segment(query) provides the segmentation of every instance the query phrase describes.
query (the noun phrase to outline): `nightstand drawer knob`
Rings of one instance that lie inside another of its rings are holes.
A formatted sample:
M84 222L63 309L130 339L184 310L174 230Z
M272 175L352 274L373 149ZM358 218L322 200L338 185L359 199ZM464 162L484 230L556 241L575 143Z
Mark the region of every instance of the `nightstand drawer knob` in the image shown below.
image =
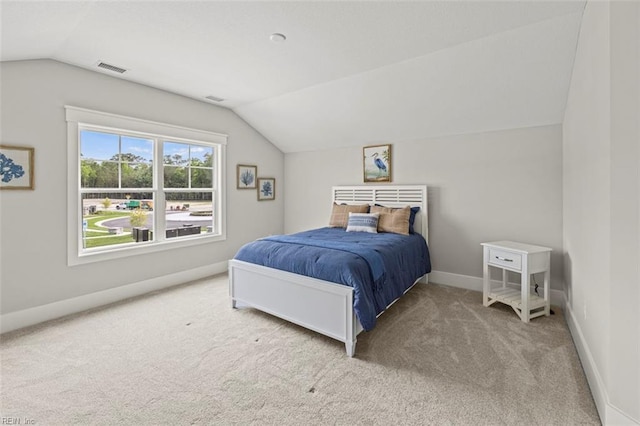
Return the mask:
M495 256L496 259L503 261L509 262L513 262L513 259L511 259L499 256Z

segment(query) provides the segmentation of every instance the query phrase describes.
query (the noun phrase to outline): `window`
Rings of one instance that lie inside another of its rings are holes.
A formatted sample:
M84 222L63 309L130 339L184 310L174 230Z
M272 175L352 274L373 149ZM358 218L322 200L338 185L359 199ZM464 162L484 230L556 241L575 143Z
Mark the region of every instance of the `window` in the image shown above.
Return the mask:
M225 210L223 204L224 172L226 139L225 135L66 106L68 131L69 207L69 264L76 264L131 255L135 252L145 253L169 248L225 239Z

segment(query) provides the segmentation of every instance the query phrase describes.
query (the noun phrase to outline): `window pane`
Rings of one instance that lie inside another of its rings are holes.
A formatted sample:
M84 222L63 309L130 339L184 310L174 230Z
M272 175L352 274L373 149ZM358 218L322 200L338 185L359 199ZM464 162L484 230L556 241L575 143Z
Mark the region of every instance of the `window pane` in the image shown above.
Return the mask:
M166 215L166 224L167 228L166 233L166 238L176 238L210 232L214 232L212 191L206 192L197 192L179 193L165 192L167 206Z
M193 166L204 166L211 167L213 163L213 148L204 146L196 145L190 145L190 164Z
M188 167L177 167L164 165L164 188L188 188Z
M137 242L149 241L153 240L153 193L95 192L82 194L82 202L83 230L82 234L83 248L87 248L133 244Z
M163 145L163 158L164 164L179 166L184 166L188 164L189 160L189 146L188 144L173 142L165 142Z
M81 160L81 187L86 188L118 188L118 166L117 162L105 161Z
M151 164L141 163L121 163L122 181L121 188L153 188L153 169Z
M199 168L191 167L191 188L212 188L213 176L212 169Z
M98 132L86 130L81 130L80 134L81 144L81 158L87 160L91 159L96 160L117 160L119 151L119 136L114 134Z
M97 187L97 182L98 170L101 164L98 162L91 160L81 160L81 187L86 188Z
M144 163L151 163L153 156L153 141L148 139L137 138L126 136L122 136L121 141L121 154L122 161Z
M86 130L81 130L81 152L82 156L81 173L81 188L153 188L153 172L152 168L153 150L154 140Z

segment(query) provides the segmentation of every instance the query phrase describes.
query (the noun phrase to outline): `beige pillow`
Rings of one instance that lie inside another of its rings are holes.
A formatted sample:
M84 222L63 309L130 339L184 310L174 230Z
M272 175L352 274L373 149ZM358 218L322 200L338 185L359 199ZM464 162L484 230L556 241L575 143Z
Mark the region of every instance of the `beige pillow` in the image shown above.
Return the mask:
M377 206L372 206L370 213L380 213L378 224L378 232L386 232L409 235L409 221L411 210L409 205L403 208L393 208Z
M329 227L339 227L346 228L348 223L349 213L369 213L369 204L359 205L339 205L334 203L330 220Z

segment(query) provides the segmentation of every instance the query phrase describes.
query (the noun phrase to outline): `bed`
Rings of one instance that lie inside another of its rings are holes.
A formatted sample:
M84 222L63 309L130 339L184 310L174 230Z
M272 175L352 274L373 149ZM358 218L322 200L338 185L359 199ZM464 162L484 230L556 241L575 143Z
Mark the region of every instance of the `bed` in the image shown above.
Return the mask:
M376 318L419 281L427 282L427 274L430 270L429 252L415 251L410 257L408 253L396 255L420 263L420 257L426 257L426 266L415 266L407 260L400 269L404 275L388 275L393 278L394 286L385 285L384 298L375 299L375 313L363 313L368 304L365 292L348 283L339 284L329 275L320 275L323 279L271 267L267 260L261 261L260 254L254 255L255 259L243 253L244 246L229 263L229 285L232 308L252 307L343 342L348 356L354 356L358 333L372 329ZM326 235L337 244L343 239L364 241L364 253L349 254L341 252L339 247L324 247L319 250L326 250L329 261L357 256L361 262L368 262L367 267L374 286L376 273L373 266L377 252L383 252L385 246L393 247L394 240L413 241L421 240L425 247L428 240L427 199L427 187L418 185L386 185L382 186L338 186L332 188L332 201L337 204L361 205L365 204L399 208L407 206L419 207L413 224L415 236L387 236L332 229L320 229L287 236L269 237L250 244L254 252L262 251L267 258L269 252L274 250L270 244L280 244L278 255L292 258L298 251L303 256L306 248L298 245L300 237L310 242L319 233L319 246L328 245ZM380 242L375 251L368 241L372 235ZM349 270L348 276L358 275L357 269ZM398 246L389 250L393 252L400 250ZM289 270L297 271L294 264ZM413 274L409 281L408 274Z

